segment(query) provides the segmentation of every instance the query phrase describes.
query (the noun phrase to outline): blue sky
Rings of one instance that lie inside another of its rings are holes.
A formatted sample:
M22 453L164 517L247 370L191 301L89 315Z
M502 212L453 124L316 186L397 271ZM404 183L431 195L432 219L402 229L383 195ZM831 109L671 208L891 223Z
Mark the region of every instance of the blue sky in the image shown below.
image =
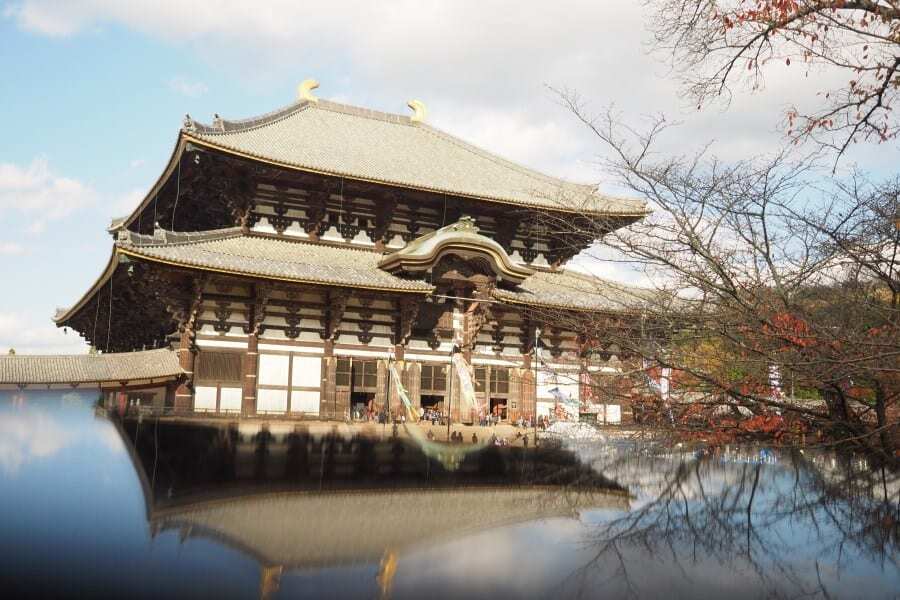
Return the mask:
M104 230L112 217L127 213L163 169L185 112L207 123L215 112L232 119L253 116L292 102L298 82L310 76L320 80L319 96L404 114L409 98L425 100L432 124L509 158L569 179L604 182L597 168L598 144L554 100L545 85L576 89L597 108L614 102L629 119L660 111L683 123L668 148L683 152L715 139L714 152L727 159L773 151L783 142L777 124L788 98L809 96L829 76L797 77L797 72L772 72L762 93L737 95L730 106L698 111L684 101L661 56L648 53L642 3L582 2L539 3L503 2L330 2L318 6L283 0L258 3L146 0L0 0L0 115L4 124L0 155L0 266L6 293L0 296L0 348L29 352L85 351L76 334L59 332L49 321L56 307L74 303L98 275L109 255L112 240ZM900 157L895 145L854 151L853 157L875 171L888 172Z

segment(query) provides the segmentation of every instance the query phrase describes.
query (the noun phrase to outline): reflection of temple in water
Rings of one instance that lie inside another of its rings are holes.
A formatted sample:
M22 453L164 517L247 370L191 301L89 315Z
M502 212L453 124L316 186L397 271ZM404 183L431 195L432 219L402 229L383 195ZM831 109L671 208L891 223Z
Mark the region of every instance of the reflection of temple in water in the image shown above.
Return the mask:
M452 470L417 446L414 440L389 435L344 437L335 429L320 435L299 427L286 435L276 435L264 429L253 435L242 435L238 428L128 422L117 424L143 486L151 535L176 529L183 540L199 537L213 540L252 557L260 566L260 593L265 596L278 589L282 573L352 565L379 565L377 584L385 595L403 557L417 550L495 528L552 517L577 518L581 510L600 508L628 509L628 494L561 449L528 449L490 446L461 454Z

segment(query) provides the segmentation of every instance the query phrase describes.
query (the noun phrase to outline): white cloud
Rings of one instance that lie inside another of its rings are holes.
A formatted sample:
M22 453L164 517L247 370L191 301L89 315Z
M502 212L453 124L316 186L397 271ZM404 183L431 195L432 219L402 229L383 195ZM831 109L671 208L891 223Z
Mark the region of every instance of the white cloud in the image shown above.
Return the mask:
M168 83L170 89L182 95L193 98L199 97L205 94L209 90L206 84L202 82L191 82L182 77L177 77L170 80Z
M25 249L22 245L15 242L0 242L0 256L16 256L24 254Z
M78 180L57 175L50 170L48 162L45 158L35 158L26 167L12 163L0 163L0 215L4 211L18 211L25 214L38 214L41 220L63 218L94 201L95 195L92 189ZM32 231L43 228L33 224Z
M61 426L59 422L42 411L37 410L20 412L5 412L0 419L0 469L9 474L14 474L25 464L35 459L50 457L73 442L74 436L71 430Z
M26 314L11 312L0 312L0 353L5 353L11 348L15 349L18 354L82 354L88 351L88 345L76 332L69 330L67 334L63 329L56 327L49 319L37 323Z
M147 163L144 159L134 159L129 163L130 167L134 169L142 167Z
M22 467L32 462L53 457L63 450L86 444L100 446L111 455L119 455L125 451L124 442L114 426L109 422L92 419L84 420L90 414L86 409L96 398L96 390L73 390L62 395L59 404L48 406L46 399L39 402L30 402L26 391L23 404L5 402L0 405L0 470L8 475L16 475Z
M248 88L284 86L286 80L318 75L322 81L321 96L402 113L407 99L415 97L428 103L433 123L498 153L559 175L586 180L600 179L592 163L600 147L582 126L556 105L544 84L577 89L599 108L614 101L630 117L662 111L685 123L665 149L688 151L716 138L716 152L728 159L772 150L783 143L779 120L788 101L816 100L815 93L833 81L827 73L805 73L802 68L774 68L760 94L739 93L728 111L712 108L699 112L684 99L662 56L648 55L647 9L641 2L623 3L563 1L552 3L461 0L450 3L426 3L410 0L381 3L362 3L338 0L322 4L299 3L292 0L273 0L262 5L239 2L210 3L199 0L66 0L21 0L10 4L4 13L23 29L50 36L70 35L112 23L194 50L215 69L238 75ZM178 92L194 98L207 92L207 85L178 77L167 83ZM873 150L865 156L890 166L897 153ZM325 78L328 73L341 73L340 77ZM253 115L224 115L239 118Z

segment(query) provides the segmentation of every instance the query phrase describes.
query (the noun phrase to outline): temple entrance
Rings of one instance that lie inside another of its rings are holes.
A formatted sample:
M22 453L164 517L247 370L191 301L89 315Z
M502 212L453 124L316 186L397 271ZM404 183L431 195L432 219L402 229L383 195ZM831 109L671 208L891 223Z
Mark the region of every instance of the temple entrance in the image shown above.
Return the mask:
M441 395L433 395L423 394L420 398L423 414L422 418L427 421L430 421L434 423L441 421L444 407L444 397Z
M351 412L353 420L363 421L374 420L376 416L374 412L375 410L374 404L375 392L359 392L353 391L350 396Z
M506 421L508 418L508 403L506 398L490 397L490 409L491 415L498 417L502 421Z

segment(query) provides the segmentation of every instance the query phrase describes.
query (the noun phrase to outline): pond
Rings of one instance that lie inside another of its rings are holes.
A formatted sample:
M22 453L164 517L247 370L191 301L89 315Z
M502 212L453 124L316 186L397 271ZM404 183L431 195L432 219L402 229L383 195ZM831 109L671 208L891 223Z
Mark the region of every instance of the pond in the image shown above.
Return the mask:
M835 598L896 598L899 592L900 482L897 475L872 466L863 458L816 450L792 451L747 446L695 452L627 441L584 444L574 447L451 449L452 461L416 446L415 439L393 437L389 428L367 436L344 437L339 430L322 435L300 426L284 435L274 432L251 433L241 426L117 420L96 409L90 393L50 391L0 395L0 568L6 597L29 596L279 598L297 597L428 598L707 598L812 597Z

